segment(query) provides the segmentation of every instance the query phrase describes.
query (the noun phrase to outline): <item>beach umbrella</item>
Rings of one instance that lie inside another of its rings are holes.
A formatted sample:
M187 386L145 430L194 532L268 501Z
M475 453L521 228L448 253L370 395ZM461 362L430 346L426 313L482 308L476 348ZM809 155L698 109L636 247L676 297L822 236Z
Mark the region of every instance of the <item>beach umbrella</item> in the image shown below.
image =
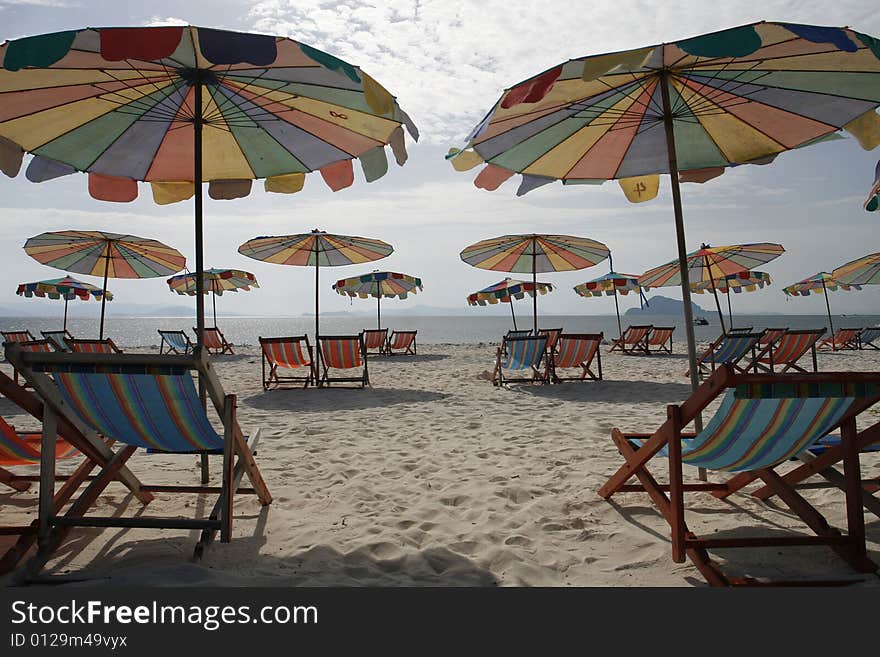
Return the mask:
M880 208L880 161L879 159L875 169L874 183L864 204L865 210L873 212Z
M716 280L723 279L727 276L750 270L756 266L765 264L785 252L781 245L772 243L754 243L714 247L704 244L697 250L686 255L685 259L686 265L684 278L679 258L645 272L639 278L639 284L646 290L657 287L681 285L683 280L688 280L689 292L694 284L706 284L713 292L722 332L726 331L715 284ZM686 307L690 307L689 294ZM686 315L686 321L691 321Z
M681 280L692 387L699 386L679 182L704 182L722 173L727 166L749 163L766 164L781 152L833 138L841 127L857 137L864 148L876 147L879 118L874 110L880 105L880 40L850 29L783 23L761 22L660 45L569 60L509 88L471 132L463 149L452 149L447 157L458 171L487 163L474 181L477 186L491 191L516 173L522 174L519 195L560 179L565 185L592 184L617 178L630 201L651 200L660 188L658 174L670 174Z
M34 297L57 299L65 299L63 329L67 329L68 301L78 299L87 301L91 298L96 300L105 297L107 301L112 301L113 297L112 293L87 283L77 280L66 274L65 277L29 283L19 284L16 291L17 295L29 298Z
M537 293L543 295L554 290L552 284L544 282L527 282L506 277L505 279L467 296L467 303L472 306L479 305L493 305L500 302L509 303L513 322L514 330L517 330L516 320L513 305L513 299L522 299L527 295L535 297Z
M18 173L24 151L34 154L25 174L30 181L39 182L77 171L88 172L88 191L95 199L124 202L136 198L139 180L151 183L153 199L160 204L194 198L196 287L203 291L203 182L209 183L208 193L212 199L231 199L249 195L253 179L264 179L267 192L293 193L302 189L306 174L317 171L333 192L349 186L354 180L352 159L359 158L365 179L372 182L385 174L388 167L384 147L389 144L399 165L407 160L402 125L417 139L415 127L390 93L378 82L356 66L293 39L189 26L86 28L15 39L0 46L0 168L10 177ZM204 321L204 295L196 294L197 344L201 346Z
M320 334L319 327L319 271L321 267L330 267L364 263L378 260L388 256L394 251L392 246L380 240L361 237L331 234L316 229L308 233L283 236L266 236L254 238L240 245L238 249L239 253L254 259L276 264L304 266L311 266L315 268L315 331L316 341Z
M818 273L782 289L787 296L808 296L814 293L823 294L825 298L826 309L829 323L830 333L833 337L834 332L828 295L828 291L835 291L839 289L846 291L856 290L860 290L861 286L857 284L845 284L837 280L832 274L825 272Z
M42 264L64 270L103 278L101 301L102 300L99 338L103 339L104 324L107 283L108 278L136 279L167 276L183 269L185 265L185 257L175 249L156 240L130 235L96 231L67 230L55 232L46 232L28 239L24 246L25 252Z
M772 284L771 278L766 272L754 271L743 271L708 281L697 281L691 283L691 291L701 295L710 289L714 293L721 292L727 296L728 314L731 329L733 326L731 300L731 295L735 293L749 292L761 289Z
M631 291L637 292L640 297L640 306L644 299L644 295L638 283L638 277L634 275L617 273L612 270L608 273L595 279L579 284L573 288L576 293L584 298L607 296L614 296L619 336L620 337L622 333L618 299L618 295L627 295Z
M532 273L532 285L537 285L536 277L537 273L581 270L593 266L609 257L610 252L606 246L600 242L587 238L565 235L535 234L506 235L481 241L466 247L460 254L461 259L468 264L483 269L516 273ZM533 295L533 311L534 331L537 335L537 296Z
M423 289L421 279L405 274L386 271L373 271L371 273L339 280L331 286L338 294L365 299L370 297L377 298L377 328L381 329L381 298L393 298L406 299L409 293L414 294Z
M833 270L832 275L834 279L844 284L855 285L880 284L880 253L873 253L852 261Z
M203 271L203 277L207 284L204 294L212 293L214 327L217 327L216 312L216 298L226 292L248 291L252 288L260 288L254 274L241 270L211 268ZM191 272L183 274L173 276L168 279L167 283L171 291L181 295L195 296L197 285L196 275Z

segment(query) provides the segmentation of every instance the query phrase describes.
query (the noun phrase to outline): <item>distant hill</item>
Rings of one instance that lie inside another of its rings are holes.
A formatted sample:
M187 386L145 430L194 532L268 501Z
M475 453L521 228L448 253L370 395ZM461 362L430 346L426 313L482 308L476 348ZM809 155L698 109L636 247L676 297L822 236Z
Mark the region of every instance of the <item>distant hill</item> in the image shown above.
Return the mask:
M195 317L195 301L190 299L190 304L162 304L150 305L112 301L107 304L106 312L108 316L121 317ZM0 317L60 317L63 313L63 302L54 300L48 301L41 299L37 301L31 299L27 302L0 305ZM77 301L70 303L69 311L71 317L99 317L101 306L99 302L85 302ZM217 315L228 316L239 316L239 314L224 310ZM210 300L206 304L206 315L210 317L211 311Z
M674 315L682 315L684 311L684 306L683 301L658 295L648 299L648 302L644 308L630 308L624 314L628 316ZM691 302L692 311L694 317L700 317L712 314L695 303Z

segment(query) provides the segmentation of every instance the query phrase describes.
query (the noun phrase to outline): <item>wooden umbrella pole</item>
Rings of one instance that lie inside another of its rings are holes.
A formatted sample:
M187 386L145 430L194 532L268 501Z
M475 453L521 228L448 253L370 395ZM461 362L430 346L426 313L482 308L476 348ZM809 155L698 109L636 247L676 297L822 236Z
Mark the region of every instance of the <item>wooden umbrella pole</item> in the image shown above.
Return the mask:
M536 239L534 236L532 239L533 244L532 263L533 301L533 321L534 335L538 336L537 311L537 296L536 273Z
M723 316L718 297L714 277L712 273L711 265L708 259L708 256L704 255L704 260L710 280L712 290L715 301L721 327L722 333L726 333L725 324L724 326Z
M616 290L616 285L615 287L612 280L612 285L615 304L616 313L617 317L618 333L619 333L618 338L622 338L622 331L620 317L619 309L618 296Z
M317 238L316 236L315 255L315 335L316 343L318 342L319 330L319 264L318 259Z
M377 329L381 329L381 306L380 308L381 300L381 292L377 297Z
M66 296L65 298L64 317L63 324L63 328L65 332L66 330L67 321L68 313L68 301L69 301Z
M194 218L196 305L196 346L194 351L199 359L203 357L205 318L204 290L205 290L203 274L204 264L203 225L203 175L202 171L203 149L203 121L202 84L198 67L193 70L194 111L193 115L194 133L194 159L193 163L194 193ZM205 486L209 481L209 466L207 454L201 454L200 459L201 483ZM207 380L200 374L198 378L199 397L203 408L207 408Z
M821 280L822 284L829 324L831 339L832 351L835 351L836 349L834 342L834 332L828 296L828 292L825 283L824 279Z
M217 297L215 286L215 281L212 280L212 297L213 315L214 327L217 328L216 305L216 295Z
M518 330L517 327L513 304L513 297L511 296L509 297L510 301L510 306L513 323L514 329L515 331Z
M727 302L729 314L729 326L731 330L733 329L732 310L731 305L731 301L732 289L728 286L727 298Z
M105 315L106 297L109 268L109 263L110 247L112 242L108 242L106 246L105 263L105 270L103 279L102 296L101 316L100 320L99 339L103 341L104 335L104 327ZM66 327L66 317L65 319L65 329Z

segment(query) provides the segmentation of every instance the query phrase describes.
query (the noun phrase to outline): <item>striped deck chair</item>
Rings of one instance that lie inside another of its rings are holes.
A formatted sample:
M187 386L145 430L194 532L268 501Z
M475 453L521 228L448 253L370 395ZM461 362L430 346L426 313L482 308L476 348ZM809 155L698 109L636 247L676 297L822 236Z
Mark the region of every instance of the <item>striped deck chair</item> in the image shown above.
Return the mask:
M555 350L559 338L562 333L563 329L559 328L548 329L540 328L538 331L538 335L547 337L547 348L549 353L551 353Z
M384 329L364 329L361 333L363 340L365 350L369 353L373 353L380 355L384 353L387 347L388 335L388 328ZM370 352L371 349L376 351Z
M860 573L874 572L878 567L866 557L864 516L862 507L856 427L856 416L880 401L880 373L739 374L725 364L705 382L682 404L667 407L667 420L653 434L628 434L614 428L611 437L626 461L598 491L605 500L619 492L647 492L670 525L673 562L682 563L688 557L712 586L751 583L755 580L738 581L727 578L709 556L710 549L769 546L828 545ZM754 472L818 535L702 538L689 530L685 520L684 493L725 491L725 484L683 482L682 464L724 472ZM802 451L837 429L845 444L847 534L842 534L772 469ZM703 431L696 435L683 433L685 428L712 402L723 395L720 405ZM659 484L646 466L658 453L668 457L669 484ZM626 484L634 475L640 484Z
M811 352L813 372L817 371L816 343L825 332L825 328L821 329L795 330L788 330L774 343L765 345L758 353L753 362L757 371L772 372L777 371L784 373L792 369L803 373L807 371L796 363L809 351Z
M500 386L513 382L532 382L539 381L543 383L548 382L548 371L546 365L542 373L542 365L547 355L547 338L543 336L521 336L523 337L504 338L503 345L497 349L495 368L493 372L493 385ZM505 375L504 370L509 370L523 373L528 372L529 376L510 377Z
M649 335L654 326L651 325L631 325L626 329L621 337L612 341L612 345L608 352L619 350L623 353L630 354L641 353L647 355L650 353L648 347L648 341Z
M698 373L701 379L710 373L715 371L720 364L730 364L739 372L754 368L757 346L763 333L751 333L735 332L723 334L707 347L706 351L697 359ZM749 357L749 364L744 367L739 363ZM691 375L688 369L684 376Z
M783 328L765 328L764 333L759 342L759 346L763 346L777 342L788 329L787 327Z
M44 435L54 429L58 415L64 415L94 443L94 437L99 434L124 445L62 516L51 511L51 504L41 505L38 553L28 568L29 573L39 572L64 536L54 530L72 527L139 527L202 530L194 555L198 559L219 530L221 542L229 542L232 533L233 503L236 493L255 493L262 504L270 504L271 498L252 455L259 437L259 430L246 439L236 418L236 395L225 395L215 372L205 357L138 354L41 354L24 352L14 346L5 348L7 357L16 364L44 402ZM149 492L216 494L216 502L206 518L123 517L89 516L85 514L112 478L117 468L125 463L138 448L166 454L222 454L221 486L141 486ZM223 431L219 434L212 425L198 395L191 371L197 371L222 422ZM41 478L54 476L54 460L41 463ZM254 488L239 490L241 479L246 473Z
M510 329L505 336L507 338L526 337L532 335L532 329L523 330L515 329Z
M0 483L18 491L27 490L34 478L25 476L15 475L4 469L10 466L33 465L40 463L41 432L18 432L2 417L0 417ZM55 445L56 459L61 460L70 458L79 454L78 450L60 436L57 436Z
M3 335L3 343L32 341L36 339L29 330L24 330L20 331L4 331L0 332Z
M264 389L277 388L286 383L302 383L304 388L316 384L316 374L313 350L307 335L297 336L269 338L258 337L262 353L262 377ZM282 370L303 371L304 375L281 375L278 368Z
M394 355L402 350L404 354L417 355L417 351L416 340L417 330L405 330L403 331L393 331L387 342L386 351L386 355Z
M184 330L157 330L161 338L160 347L160 354L166 353L189 354L194 348L194 344Z
M847 350L857 350L859 347L859 334L862 328L841 328L836 331L834 335L823 339L817 343L816 348L819 350L831 349L832 351Z
M343 336L318 336L319 354L322 370L318 386L329 386L333 383L358 383L361 388L370 385L366 353L361 335L347 335ZM361 369L360 375L355 376L330 376L330 369L350 370Z
M867 327L862 330L859 335L859 349L871 348L876 350L880 350L880 346L874 343L880 339L880 327Z
M76 353L84 353L99 354L122 353L122 350L116 346L112 339L106 338L102 340L94 339L88 339L64 338L68 347L68 351Z
M205 327L203 336L205 349L210 354L234 354L233 345L228 342L218 327ZM198 336L197 328L193 326L193 332Z
M24 350L31 352L52 352L57 350L55 342L50 339L33 339L35 340L15 342ZM18 383L20 378L18 371L14 369L14 378L16 383Z
M747 327L728 327L726 333L749 333L754 332L752 325Z
M43 338L51 340L58 351L66 351L69 349L64 339L74 339L74 336L65 329L61 330L41 331Z
M600 348L604 335L600 334L564 334L559 337L556 352L549 352L548 367L545 377L556 383L567 381L584 381L588 375L594 381L603 379L602 370ZM561 369L581 368L580 376L563 377L558 375ZM598 374L592 371L591 366L595 358Z
M672 337L675 327L658 327L654 326L649 336L647 345L649 352L653 353L662 352L672 354ZM656 347L653 351L650 347Z

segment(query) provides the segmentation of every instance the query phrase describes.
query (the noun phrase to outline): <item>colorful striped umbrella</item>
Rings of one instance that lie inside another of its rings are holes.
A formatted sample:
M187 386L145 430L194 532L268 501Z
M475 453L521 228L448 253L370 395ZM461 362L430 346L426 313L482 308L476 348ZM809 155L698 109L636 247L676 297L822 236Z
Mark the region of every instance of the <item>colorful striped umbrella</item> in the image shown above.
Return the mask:
M618 328L620 337L622 333L618 299L618 295L626 295L631 291L637 291L640 298L640 305L644 300L644 295L638 283L638 276L618 273L612 270L607 274L578 285L573 288L576 293L584 298L607 296L614 296Z
M821 272L783 288L784 295L793 296L808 296L813 293L823 294L825 297L826 308L829 322L830 334L834 336L833 322L832 322L828 292L840 289L844 291L861 290L861 286L856 284L845 284L836 279L832 274L825 272Z
M570 60L509 88L469 135L467 146L448 155L457 170L467 170L485 161L487 165L476 178L475 185L491 191L516 173L523 174L518 195L559 179L565 184L597 183L617 178L630 200L641 201L655 197L659 188L658 174L670 173L680 267L686 269L685 239L679 181L704 182L722 173L727 166L771 161L779 153L833 137L842 128L859 138L864 148L874 148L880 119L874 111L880 104L880 40L850 29L783 23L760 22L666 44ZM689 281L684 273L682 283L692 387L698 386Z
M257 260L284 265L311 266L315 267L315 335L319 337L319 267L359 264L378 260L388 256L394 251L392 246L380 240L353 236L337 235L315 229L309 233L283 236L266 236L254 238L239 246L239 253Z
M736 293L749 292L761 289L772 284L769 274L759 271L743 271L710 281L699 281L691 283L691 291L700 294L710 290L726 294L729 314L730 329L733 325L731 301L731 294Z
M854 260L833 270L832 277L843 284L854 285L880 284L880 253L875 253Z
M554 290L552 284L543 282L526 282L507 277L501 281L469 295L466 300L470 306L481 305L493 305L500 302L509 303L515 331L517 327L513 304L513 299L523 299L527 294L532 297L536 297L535 290L539 294L543 295Z
M19 284L16 291L17 295L29 298L34 297L57 299L63 298L65 302L64 311L63 329L66 330L68 311L68 302L75 299L86 300L91 298L100 299L106 294L107 301L112 301L114 295L109 291L105 291L93 285L75 279L68 275L64 277L29 283Z
M506 272L521 273L531 272L533 285L537 284L536 273L579 270L593 266L608 257L610 252L606 246L600 242L587 238L565 235L527 234L525 235L506 235L481 241L465 248L460 254L461 260L477 268ZM534 330L537 335L537 297L533 295Z
M240 290L248 291L253 287L260 287L253 273L240 270L209 268L202 273L208 285L203 294L212 293L214 327L217 327L216 314L216 297L221 296L225 292L236 292ZM170 290L179 294L192 296L196 294L197 283L195 273L188 273L170 277L167 281Z
M393 298L406 299L409 293L415 294L423 289L421 279L405 274L386 271L373 271L373 272L359 276L339 280L331 286L338 294L365 299L370 297L377 298L377 328L381 329L381 298Z
M687 277L690 290L696 284L706 284L713 292L723 333L725 328L719 301L716 292L715 281L740 272L749 271L756 266L764 264L776 258L785 251L781 245L773 243L755 243L747 244L713 247L703 244L700 249L686 255ZM681 285L683 279L679 260L674 260L647 271L639 277L639 283L646 291L655 287ZM689 307L689 295L687 302Z
M350 186L354 178L352 159L358 158L367 182L384 176L388 167L384 146L390 145L398 165L407 161L402 125L417 139L417 130L392 95L368 74L334 56L288 38L187 26L90 28L15 39L0 46L0 168L9 175L17 175L24 152L34 153L25 175L36 183L77 171L88 172L89 193L98 200L131 201L138 195L137 181L150 182L154 201L163 204L195 197L196 272L203 272L202 215L202 182L209 182L209 195L217 200L247 196L254 179L264 178L266 191L292 193L302 189L306 173L317 171L333 191ZM196 294L199 345L204 321L204 297Z
M878 210L880 207L880 161L879 159L875 169L875 176L873 185L865 202L864 205L865 210L871 212Z
M103 277L102 291L107 292L107 278L146 278L166 276L184 268L186 261L184 256L173 248L155 240L136 236L98 231L68 231L47 232L28 239L23 247L27 254L43 264L60 269L90 275ZM102 304L100 326L100 338L103 339L106 294L101 295Z

